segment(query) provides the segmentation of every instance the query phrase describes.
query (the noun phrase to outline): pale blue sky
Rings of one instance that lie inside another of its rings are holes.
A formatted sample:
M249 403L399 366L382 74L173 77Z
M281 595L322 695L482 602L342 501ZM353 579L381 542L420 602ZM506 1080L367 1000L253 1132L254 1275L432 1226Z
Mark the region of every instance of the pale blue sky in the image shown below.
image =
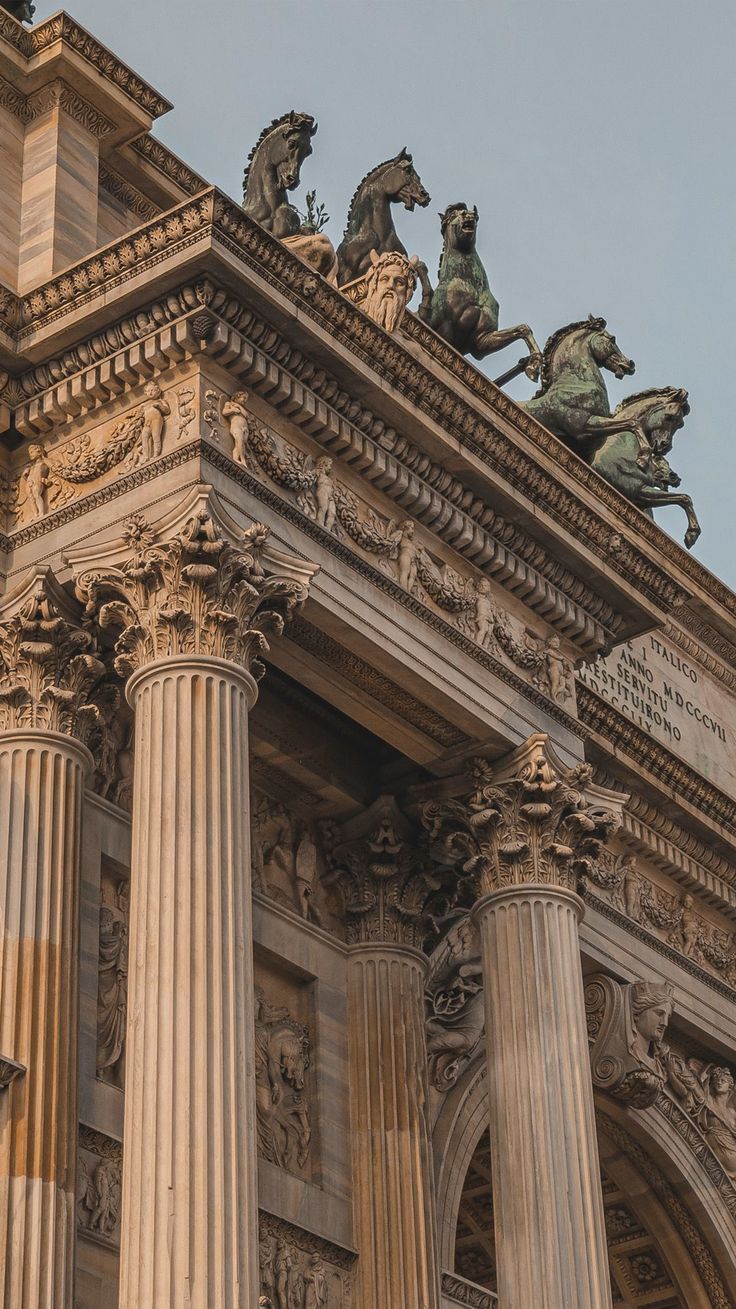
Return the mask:
M527 320L542 343L555 328L592 312L604 316L638 366L635 377L609 384L613 404L633 390L672 384L690 389L691 412L671 460L694 499L704 532L693 553L736 588L736 457L734 450L736 234L736 4L729 0L470 0L69 0L69 11L176 104L156 134L205 176L239 200L244 160L265 122L291 108L313 112L320 124L297 201L314 186L333 218L327 231L338 242L350 197L365 171L407 144L433 200L429 210L398 214L397 224L410 253L420 254L434 272L440 247L438 211L457 199L477 204L480 212L479 248L501 307L501 326ZM658 514L660 524L682 541L685 521L675 507ZM482 365L494 376L517 358L513 348ZM524 379L512 391L522 399L534 390ZM37 0L37 20L56 6Z

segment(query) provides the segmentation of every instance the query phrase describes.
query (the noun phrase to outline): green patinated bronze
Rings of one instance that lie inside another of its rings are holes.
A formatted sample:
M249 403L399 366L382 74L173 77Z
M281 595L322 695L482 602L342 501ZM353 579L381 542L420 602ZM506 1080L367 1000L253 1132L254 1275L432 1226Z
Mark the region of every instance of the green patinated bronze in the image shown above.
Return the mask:
M400 202L410 211L418 204L423 208L430 203L430 197L414 167L411 154L404 148L396 157L379 165L368 173L357 188L350 205L344 237L337 251L338 265L338 281L340 285L353 281L368 271L371 266L371 254L398 253L406 256L407 252L396 231L390 207Z
M620 492L651 517L653 508L674 504L684 508L688 525L684 540L687 547L691 549L701 531L690 496L683 493L672 494L671 488L679 486L681 480L672 470L666 457L671 451L675 433L683 426L685 417L689 413L688 392L682 388L668 387L648 390L628 397L618 405L608 426L603 425L604 435L593 438L586 456L592 467Z
M476 251L478 208L471 210L462 202L449 206L440 217L443 240L437 287L433 290L423 264L418 270L424 292L418 315L459 352L480 359L518 340L524 340L531 354L524 370L534 381L539 375L541 353L529 326L525 324L499 330L499 305L490 288L485 269Z
M35 5L29 0L0 0L0 6L21 22L31 22L35 11Z
M296 207L289 202L287 193L299 186L301 165L312 152L311 141L317 130L317 125L311 115L293 111L273 122L264 131L250 154L244 177L244 210L275 236L282 239L298 235L302 228L302 219Z
M547 341L542 358L541 385L537 395L522 406L550 430L575 449L590 436L598 420L610 417L610 406L602 369L608 369L618 378L635 372L635 363L621 352L613 335L607 331L605 319L591 316L586 320L570 324L558 330Z

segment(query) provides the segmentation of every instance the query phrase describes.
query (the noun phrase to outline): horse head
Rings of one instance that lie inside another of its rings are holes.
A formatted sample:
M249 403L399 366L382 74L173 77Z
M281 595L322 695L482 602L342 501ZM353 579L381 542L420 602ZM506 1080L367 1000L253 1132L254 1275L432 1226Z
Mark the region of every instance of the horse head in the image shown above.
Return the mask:
M675 433L683 427L685 418L690 411L688 393L685 389L670 386L663 388L654 388L629 396L616 407L613 418L621 423L629 422L641 432L656 458L665 456L671 451Z
M391 203L402 203L407 210L413 210L416 204L425 208L430 202L430 196L424 187L419 176L414 167L412 155L403 147L398 155L376 170L375 182L380 181L381 188L388 197Z
M317 125L313 117L308 114L292 111L273 122L264 130L249 157L244 179L245 203L248 208L249 191L259 182L265 171L272 173L278 190L284 192L296 189L299 183L301 167L304 161L312 152L311 140L317 130Z
M621 380L624 376L634 374L636 365L633 360L624 355L617 344L615 336L606 329L606 320L590 315L588 321L591 329L590 340L590 347L593 357L600 367L612 372L616 378Z
M477 207L470 209L462 202L458 202L447 207L444 213L440 214L441 230L445 250L454 249L465 254L471 254L475 249L478 222L479 218Z
M295 1091L303 1091L306 1073L309 1063L307 1040L304 1034L291 1028L286 1028L281 1035L280 1063L285 1079Z

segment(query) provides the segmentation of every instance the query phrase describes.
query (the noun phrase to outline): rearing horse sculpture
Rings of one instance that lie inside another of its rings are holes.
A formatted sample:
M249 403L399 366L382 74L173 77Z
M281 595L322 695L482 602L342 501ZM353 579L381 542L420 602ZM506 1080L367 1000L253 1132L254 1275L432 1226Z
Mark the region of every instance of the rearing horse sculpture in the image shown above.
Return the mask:
M671 469L666 457L671 450L675 433L683 426L685 417L689 413L688 392L681 388L668 387L660 389L651 389L628 397L618 405L612 416L613 425L596 439L588 455L591 467L651 518L653 508L676 504L684 509L688 524L684 544L690 549L698 538L701 530L690 496L683 493L671 494L671 488L679 486L681 480ZM642 441L646 448L642 454Z
M591 315L588 319L562 327L548 339L542 355L541 386L536 396L521 406L566 443L580 452L580 444L603 429L610 420L610 408L607 390L601 370L608 369L619 379L636 371L634 362L622 353L613 335L607 331L605 319Z
M287 194L299 185L301 165L312 152L312 139L318 128L312 115L291 111L266 127L250 154L244 176L244 208L246 213L290 247L301 258L314 267L330 281L335 282L337 265L334 247L325 235L304 230L299 212L289 201Z
M418 313L422 319L459 352L481 359L517 340L524 340L529 350L529 357L524 370L533 381L538 379L542 355L530 327L525 324L499 330L499 305L491 291L485 269L476 251L478 216L477 208L470 209L461 202L449 206L440 217L443 243L437 288L433 291L425 268L420 264L418 271L423 290L422 300Z
M425 208L431 200L413 165L412 157L404 147L398 155L372 169L358 186L350 205L345 233L337 252L338 264L338 281L340 285L356 280L370 269L372 250L379 254L396 252L406 256L407 252L396 231L391 211L391 205L401 202L410 211L417 204Z

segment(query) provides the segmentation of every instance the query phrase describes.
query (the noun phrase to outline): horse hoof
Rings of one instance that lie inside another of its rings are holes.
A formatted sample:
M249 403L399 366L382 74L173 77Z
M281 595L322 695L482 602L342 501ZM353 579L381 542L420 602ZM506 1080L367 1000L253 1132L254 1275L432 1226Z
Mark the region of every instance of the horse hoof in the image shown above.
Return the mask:
M687 549L691 549L692 547L698 539L701 533L701 528L696 529L688 529L684 538L684 542Z
M524 370L525 374L531 381L536 382L539 380L541 365L541 356L533 353L530 357Z

